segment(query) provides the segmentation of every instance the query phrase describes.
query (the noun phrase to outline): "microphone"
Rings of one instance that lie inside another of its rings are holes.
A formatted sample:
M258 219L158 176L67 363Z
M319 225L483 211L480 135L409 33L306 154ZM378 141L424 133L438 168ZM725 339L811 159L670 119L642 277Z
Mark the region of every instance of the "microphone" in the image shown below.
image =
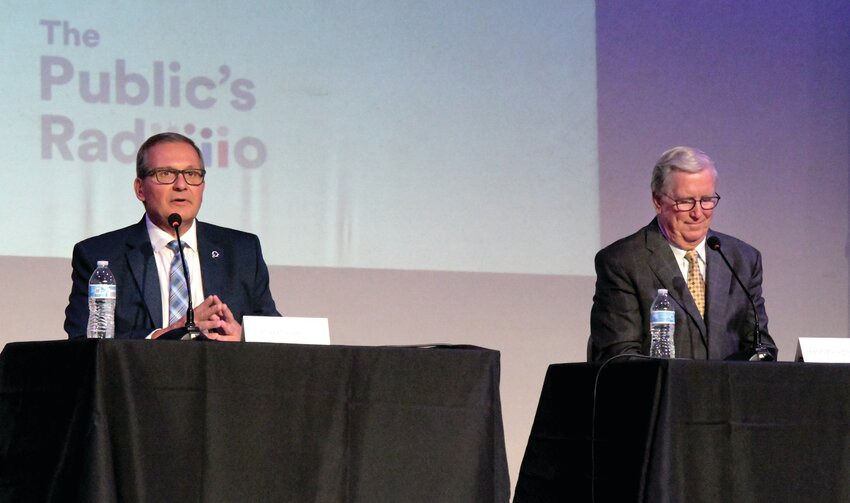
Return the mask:
M718 237L714 236L709 236L706 243L709 248L718 252L747 297L752 307L755 320L754 345L754 354L748 359L751 361L773 361L774 357L763 343L761 337L760 324L757 310L753 298L721 249L721 243Z
M179 232L179 228L182 223L182 217L177 213L172 213L168 218L168 224L174 229L178 246L178 251L182 265L187 288L188 305L186 315L186 322L184 327L177 328L160 335L159 339L169 340L206 339L194 322L194 314L189 276Z

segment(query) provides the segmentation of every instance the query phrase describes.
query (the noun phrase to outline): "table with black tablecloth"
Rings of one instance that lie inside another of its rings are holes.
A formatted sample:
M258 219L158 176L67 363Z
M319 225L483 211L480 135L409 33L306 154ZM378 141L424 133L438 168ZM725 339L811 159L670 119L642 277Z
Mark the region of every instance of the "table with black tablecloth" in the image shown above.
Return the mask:
M7 344L0 356L0 501L202 501L206 502L267 501L362 502L497 502L508 501L509 487L499 391L499 352L474 348L390 348L163 341L86 340Z
M517 483L514 503L578 501L705 502L827 502L850 501L850 365L779 362L767 363L673 360L610 361L603 369L598 363L555 364L549 367Z

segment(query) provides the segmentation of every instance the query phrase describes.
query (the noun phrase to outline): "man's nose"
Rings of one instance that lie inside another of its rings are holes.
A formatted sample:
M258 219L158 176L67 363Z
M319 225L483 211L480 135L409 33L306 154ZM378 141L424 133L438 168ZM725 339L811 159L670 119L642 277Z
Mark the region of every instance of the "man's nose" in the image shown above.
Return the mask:
M704 212L699 202L696 203L694 207L690 212L690 216L694 219L698 219Z
M182 172L178 172L177 175L176 179L173 184L175 189L182 190L184 190L188 188L188 184L186 183L185 178Z

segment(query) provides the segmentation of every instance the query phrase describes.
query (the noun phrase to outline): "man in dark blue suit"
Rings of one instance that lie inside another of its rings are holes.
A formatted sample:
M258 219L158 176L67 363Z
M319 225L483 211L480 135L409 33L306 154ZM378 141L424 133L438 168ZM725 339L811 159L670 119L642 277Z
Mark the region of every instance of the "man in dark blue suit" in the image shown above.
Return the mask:
M777 349L767 332L767 317L762 296L762 263L759 251L740 240L710 230L713 212L721 197L715 192L717 173L714 163L704 152L688 147L676 147L662 154L653 171L651 188L656 217L649 225L601 250L595 260L597 279L591 314L591 336L590 359L600 361L622 353L649 354L650 340L649 320L650 308L659 288L667 289L672 300L676 318L674 337L676 357L699 359L721 359L746 357L753 352L755 319L750 302L717 251L706 246L706 237L715 236L720 239L723 251L752 296L758 310L762 341L775 358Z
M75 245L72 260L72 287L64 327L70 338L85 338L88 318L88 282L98 260L107 260L117 282L117 299L115 315L115 338L157 338L166 331L185 326L185 308L180 312L169 305L169 268L177 252L168 245L174 238L174 231L167 221L170 214L177 213L183 218L180 233L189 272L196 324L208 338L238 342L242 337L241 322L244 315L279 315L269 289L269 276L257 236L200 222L196 218L203 200L205 171L200 151L191 139L176 133L161 133L151 137L140 147L137 157L137 177L134 183L135 194L145 207L145 217L134 225L85 240Z

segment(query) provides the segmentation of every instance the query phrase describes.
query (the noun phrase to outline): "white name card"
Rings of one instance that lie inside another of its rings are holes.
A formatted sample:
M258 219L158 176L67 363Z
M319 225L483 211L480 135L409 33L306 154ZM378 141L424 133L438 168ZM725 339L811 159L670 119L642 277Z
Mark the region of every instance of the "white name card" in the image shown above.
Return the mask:
M243 333L246 342L262 342L300 344L329 345L330 343L328 318L288 317L266 316L243 316Z
M802 362L843 363L850 363L850 339L846 338L800 337L798 341L795 361Z

